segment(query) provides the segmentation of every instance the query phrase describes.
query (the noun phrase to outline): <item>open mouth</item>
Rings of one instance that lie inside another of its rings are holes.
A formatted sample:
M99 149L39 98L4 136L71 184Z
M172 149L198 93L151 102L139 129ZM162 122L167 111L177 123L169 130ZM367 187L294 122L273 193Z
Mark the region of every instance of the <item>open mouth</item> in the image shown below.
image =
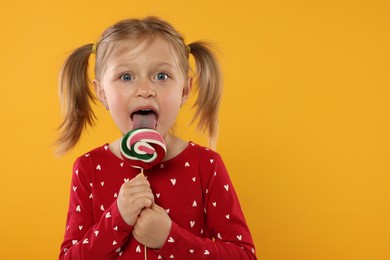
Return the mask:
M146 128L155 129L157 124L157 116L156 112L150 109L144 109L136 111L131 115L132 121L132 129L142 128Z

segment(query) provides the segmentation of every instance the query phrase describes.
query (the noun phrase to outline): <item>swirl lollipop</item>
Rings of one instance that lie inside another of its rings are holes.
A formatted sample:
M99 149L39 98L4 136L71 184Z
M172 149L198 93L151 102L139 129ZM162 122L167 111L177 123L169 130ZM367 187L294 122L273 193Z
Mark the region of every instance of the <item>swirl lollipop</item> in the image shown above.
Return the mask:
M164 140L160 134L153 129L145 128L137 128L127 133L123 138L120 145L120 151L124 160L133 167L141 169L141 175L144 169L149 169L155 165L162 161L166 153L166 145ZM144 246L145 260L147 259L147 248L148 247Z
M123 138L120 145L120 149L123 159L130 165L135 168L148 169L161 162L165 155L166 151L166 146L164 140L160 134L153 129L143 128L140 128L129 131Z

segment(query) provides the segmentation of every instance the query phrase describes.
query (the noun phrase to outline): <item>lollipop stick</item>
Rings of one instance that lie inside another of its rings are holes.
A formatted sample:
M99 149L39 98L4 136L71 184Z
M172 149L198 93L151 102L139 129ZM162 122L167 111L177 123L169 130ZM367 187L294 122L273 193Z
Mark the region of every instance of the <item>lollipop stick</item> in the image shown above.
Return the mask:
M147 248L144 244L144 259L147 260ZM140 168L140 172L143 176L144 175L143 170L144 172L143 168Z

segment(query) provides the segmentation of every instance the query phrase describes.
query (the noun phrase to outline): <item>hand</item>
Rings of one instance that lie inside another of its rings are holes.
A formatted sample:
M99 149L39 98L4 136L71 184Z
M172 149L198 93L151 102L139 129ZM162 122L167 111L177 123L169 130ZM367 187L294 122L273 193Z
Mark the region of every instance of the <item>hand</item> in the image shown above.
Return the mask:
M143 209L140 215L137 220L133 230L133 237L140 243L150 248L156 249L160 249L164 244L167 239L171 229L172 223L170 218L164 209L154 203L150 208Z
M122 217L127 224L134 226L138 217L142 210L142 209L151 207L154 202L154 196L150 187L150 184L146 178L143 174L139 174L128 182L125 183L121 186L117 200L118 209Z

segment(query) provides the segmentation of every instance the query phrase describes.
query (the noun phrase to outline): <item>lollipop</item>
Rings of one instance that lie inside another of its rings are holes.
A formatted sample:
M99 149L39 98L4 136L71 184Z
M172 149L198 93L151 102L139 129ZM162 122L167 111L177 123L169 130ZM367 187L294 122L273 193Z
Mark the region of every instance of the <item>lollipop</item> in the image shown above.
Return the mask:
M160 134L153 129L143 128L137 128L127 133L123 138L120 145L120 149L123 159L130 165L136 168L149 169L160 162L161 162L165 155L166 151L166 146L164 140Z
M155 165L162 161L166 153L166 145L164 140L160 134L154 130L149 128L144 128L140 127L142 128L137 128L127 133L123 138L120 145L120 151L124 160L133 167L141 169L141 175L144 169L149 169ZM148 247L144 246L145 260L147 260L147 248Z

